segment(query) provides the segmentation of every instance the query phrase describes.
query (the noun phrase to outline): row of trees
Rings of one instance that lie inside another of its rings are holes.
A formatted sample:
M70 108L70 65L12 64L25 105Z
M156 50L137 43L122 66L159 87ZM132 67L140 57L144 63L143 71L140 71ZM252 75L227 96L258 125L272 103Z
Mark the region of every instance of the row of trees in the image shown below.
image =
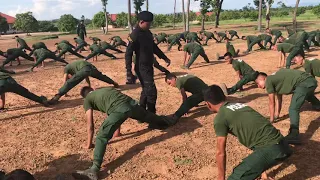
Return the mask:
M154 27L161 26L165 23L170 23L175 27L176 22L183 22L185 30L189 30L189 21L199 20L201 22L203 30L206 21L214 21L217 28L219 25L219 20L224 20L244 18L256 21L259 16L261 20L264 16L267 20L267 28L269 25L270 17L278 17L287 16L291 11L293 17L299 16L307 10L311 10L316 15L320 17L320 5L313 7L300 7L294 8L285 6L282 2L278 3L279 8L270 8L274 0L254 0L253 2L254 6L248 5L239 10L223 10L222 7L223 0L194 0L196 1L200 1L201 12L200 10L201 16L197 16L196 13L189 10L190 6L190 0L187 0L186 12L184 12L185 8L185 3L182 3L183 13L176 13L176 0L174 1L174 14L159 14L155 15L153 25ZM79 21L70 14L62 15L59 20L47 21L37 21L30 11L26 13L18 14L17 13L14 28L28 33L38 31L42 32L55 31L62 31L67 32L74 31ZM107 27L108 24L112 24L122 28L127 26L132 30L132 24L137 23L137 14L142 11L142 7L146 2L146 9L148 9L149 5L148 1L144 0L133 0L135 14L131 15L131 0L128 0L128 13L123 12L117 15L117 19L114 23L108 18L107 7L107 0L101 0L102 4L102 11L95 14L93 20L85 19L84 15L80 18L85 22L86 25L90 25L96 27ZM6 32L9 26L5 18L0 16L0 32ZM108 28L102 30L106 33L108 32ZM261 4L261 10L257 12L257 10ZM215 12L208 16L207 13L209 12ZM260 19L259 21L258 21L261 26Z

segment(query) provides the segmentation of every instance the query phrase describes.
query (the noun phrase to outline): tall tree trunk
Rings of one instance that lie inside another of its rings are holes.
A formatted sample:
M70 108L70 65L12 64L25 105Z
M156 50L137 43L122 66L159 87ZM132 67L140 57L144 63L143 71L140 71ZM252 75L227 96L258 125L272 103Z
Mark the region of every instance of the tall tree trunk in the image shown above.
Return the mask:
M204 31L205 29L204 25L205 27L205 15L202 15L201 29L201 31Z
M218 28L219 24L220 12L221 12L223 0L217 0L217 5L216 3L217 9L216 15L215 28Z
M146 11L149 11L149 0L146 0Z
M269 28L270 24L270 14L271 0L267 0L266 3L266 28Z
M134 30L133 29L131 21L131 0L128 0L128 25L129 31L130 33Z
M300 0L297 0L296 2L295 9L293 15L293 30L295 33L297 29L297 25L296 16L297 12Z
M105 4L104 11L106 21L105 25L106 23L106 27L104 31L106 35L108 32L108 16L106 8L106 6Z
M190 31L190 27L189 22L190 22L189 18L190 6L190 0L187 0L187 6L186 21L186 31Z
M174 0L174 14L173 25L173 29L175 29L175 25L176 13L176 0Z
M259 11L258 26L258 31L261 32L262 20L262 0L259 0Z
M182 13L183 23L184 31L186 31L186 19L185 15L187 15L185 13L184 0L182 0Z

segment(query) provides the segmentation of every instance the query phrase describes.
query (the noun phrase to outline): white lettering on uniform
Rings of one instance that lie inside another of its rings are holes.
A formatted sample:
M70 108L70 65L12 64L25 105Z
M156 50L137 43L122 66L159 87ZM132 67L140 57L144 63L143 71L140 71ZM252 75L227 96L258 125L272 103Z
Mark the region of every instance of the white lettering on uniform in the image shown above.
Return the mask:
M231 110L234 111L241 109L245 107L247 107L247 105L246 104L236 103L237 104L233 104L226 106L226 107Z
M179 78L188 76L190 74L186 74L184 75L178 76Z
M238 62L242 62L244 60L238 59L237 58Z

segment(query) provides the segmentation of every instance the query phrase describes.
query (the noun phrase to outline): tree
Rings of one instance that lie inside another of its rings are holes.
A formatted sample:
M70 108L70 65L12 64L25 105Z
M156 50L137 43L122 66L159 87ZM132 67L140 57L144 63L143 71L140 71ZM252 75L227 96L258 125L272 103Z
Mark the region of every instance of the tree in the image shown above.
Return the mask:
M58 27L59 31L66 32L76 31L74 30L76 29L78 22L79 21L70 14L66 14L61 16L58 22Z
M259 16L258 21L258 31L261 32L262 20L262 1L264 0L259 0L259 14L258 18Z
M273 0L265 0L267 1L266 4L266 28L269 28L271 18L270 17L270 9L273 2Z
M173 29L175 29L176 13L176 0L174 0L174 11L173 24Z
M183 25L184 29L185 32L186 30L186 16L184 4L185 4L184 0L182 0L182 13L183 23L184 27Z
M204 27L206 14L208 13L212 3L212 0L200 0L200 10L201 16L202 17L201 20L201 30L203 31L205 28ZM195 0L195 1L199 1L199 0Z
M187 6L186 21L186 31L190 31L190 27L189 22L190 22L189 18L190 8L190 0L187 0Z
M107 8L106 10L108 0L101 0L103 8L103 10L105 18L105 24L106 30L103 28L104 33L107 34L108 32L108 19Z
M293 18L293 31L296 32L297 26L296 15L297 17L297 12L300 0L296 0L295 11L294 9Z
M101 11L96 14L94 16L92 20L93 26L96 27L102 27L103 33L105 33L105 29L104 28L106 25L105 13Z
M257 9L259 9L260 4L260 0L253 0L253 2ZM265 0L262 0L261 4L262 2L262 9L265 9L266 8L266 4Z
M55 27L55 25L50 21L39 21L38 23L39 27L38 31L41 32L47 32L54 31L58 31L57 27Z
M285 5L286 4L281 1L280 1L276 4L281 8L287 8L287 6Z
M127 18L128 20L128 24L129 32L131 33L133 30L131 19L131 0L128 0L128 14Z
M214 10L214 11L216 14L215 28L218 28L219 24L219 19L222 7L223 0L213 0L212 3L211 7L212 6Z
M145 0L133 0L134 4L135 12L137 18L138 16L138 14L142 11L141 7L143 6Z
M28 36L30 32L36 32L38 29L38 21L36 20L32 14L32 12L27 12L25 13L17 14L16 16L16 20L14 26L16 29L21 30L27 33Z
M6 18L5 18L0 15L0 37L3 31L5 33L9 30L9 26L7 22Z
M146 11L149 11L149 0L146 0Z
M313 14L314 14L319 17L320 17L320 3L318 6L314 6L312 9Z

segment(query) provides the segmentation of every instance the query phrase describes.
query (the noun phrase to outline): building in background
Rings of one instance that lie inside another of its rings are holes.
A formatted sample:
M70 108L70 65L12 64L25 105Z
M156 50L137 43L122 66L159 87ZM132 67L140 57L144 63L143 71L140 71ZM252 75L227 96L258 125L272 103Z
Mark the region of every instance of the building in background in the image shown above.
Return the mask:
M9 31L10 31L14 30L13 26L15 22L16 18L13 17L6 14L0 12L0 16L4 17L4 19L5 17L9 26Z

